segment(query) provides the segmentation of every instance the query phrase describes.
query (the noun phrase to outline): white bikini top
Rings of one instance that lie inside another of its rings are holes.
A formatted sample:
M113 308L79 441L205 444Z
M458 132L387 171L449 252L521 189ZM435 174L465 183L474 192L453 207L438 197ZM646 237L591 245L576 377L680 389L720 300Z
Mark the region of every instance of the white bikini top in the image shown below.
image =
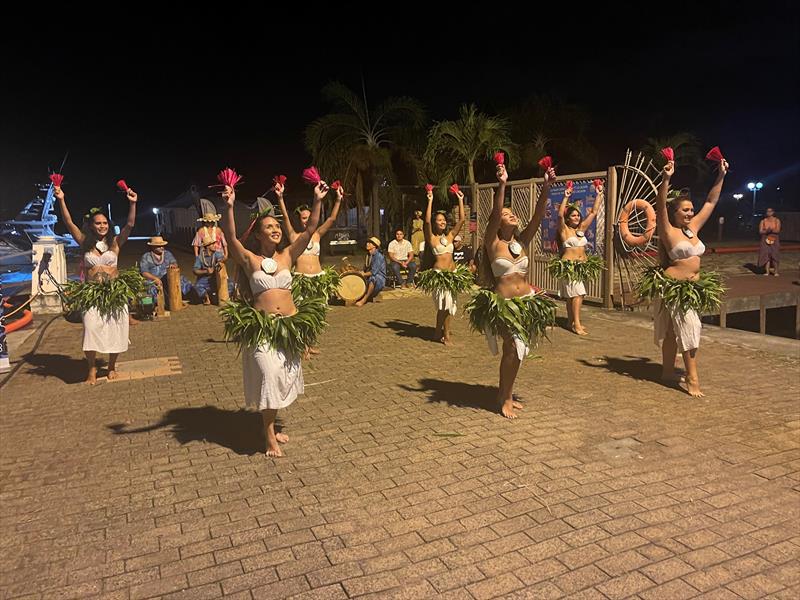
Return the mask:
M693 245L688 241L683 240L677 243L673 248L668 251L668 255L671 260L678 260L685 259L696 256L702 256L705 251L705 246L699 239L697 244Z
M492 273L496 277L501 277L519 273L524 275L528 273L529 260L527 256L523 256L515 261L513 261L503 257L498 257L493 260L491 264Z
M576 248L585 246L589 243L585 236L570 236L564 240L563 245L564 248Z
M84 255L84 264L88 267L103 266L116 267L118 263L118 255L111 250L107 250L101 254L103 255L98 255L93 252L86 252Z
M449 253L452 254L454 251L454 244L448 240L446 236L439 237L439 244L432 247L433 254L437 255L441 255ZM443 239L445 243L441 243Z
M319 256L321 249L320 243L315 241L312 239L307 248L303 251L303 255L310 255Z
M280 289L291 290L292 278L291 272L287 268L277 272L273 275L268 274L261 269L250 274L249 281L253 295L257 296L268 290L275 289Z

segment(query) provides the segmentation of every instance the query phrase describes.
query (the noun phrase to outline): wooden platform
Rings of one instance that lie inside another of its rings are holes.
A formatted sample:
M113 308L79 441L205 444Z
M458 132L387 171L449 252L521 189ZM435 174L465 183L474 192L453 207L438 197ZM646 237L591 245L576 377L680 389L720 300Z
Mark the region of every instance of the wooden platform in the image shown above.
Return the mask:
M745 275L725 278L724 284L728 289L720 309L720 327L726 327L727 314L759 310L760 314L759 330L762 335L766 333L766 310L772 308L795 307L795 337L800 339L800 285L793 283L798 277L782 275L780 276Z

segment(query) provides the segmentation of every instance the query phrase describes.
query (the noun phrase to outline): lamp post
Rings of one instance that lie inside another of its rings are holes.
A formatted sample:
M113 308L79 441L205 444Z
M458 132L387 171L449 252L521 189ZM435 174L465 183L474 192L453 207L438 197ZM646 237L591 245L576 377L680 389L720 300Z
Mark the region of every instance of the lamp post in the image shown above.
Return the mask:
M756 198L757 192L763 188L763 182L751 182L747 184L748 189L752 191L753 195L752 213L755 217Z

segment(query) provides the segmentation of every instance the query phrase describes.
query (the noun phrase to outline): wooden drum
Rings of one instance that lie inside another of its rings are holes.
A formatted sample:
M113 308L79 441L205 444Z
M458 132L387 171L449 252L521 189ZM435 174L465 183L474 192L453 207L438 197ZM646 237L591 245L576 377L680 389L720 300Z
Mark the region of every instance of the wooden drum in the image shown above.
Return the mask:
M341 275L341 282L337 291L338 296L349 306L361 299L365 295L367 288L367 283L364 277L359 272L346 272Z

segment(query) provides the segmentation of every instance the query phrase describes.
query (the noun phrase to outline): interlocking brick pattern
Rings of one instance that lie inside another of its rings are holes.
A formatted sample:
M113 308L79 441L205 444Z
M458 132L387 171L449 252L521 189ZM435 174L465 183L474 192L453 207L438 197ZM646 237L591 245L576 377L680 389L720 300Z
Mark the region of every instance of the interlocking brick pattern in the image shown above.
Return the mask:
M0 598L202 599L207 598L606 598L797 598L800 594L800 420L798 413L798 359L705 342L698 355L706 398L694 399L658 383L657 351L647 330L587 313L588 339L556 329L522 366L517 388L526 407L520 420L506 421L493 410L498 363L461 317L454 324L455 348L431 343L433 309L429 298L411 295L360 308L333 308L318 357L306 363L307 394L279 416L291 439L281 460L264 458L259 415L243 410L240 364L235 349L222 343L222 326L212 307L195 307L131 329L132 346L124 361L176 357L183 369L168 376L84 386L79 326L55 322L27 366L2 390L0 433Z

